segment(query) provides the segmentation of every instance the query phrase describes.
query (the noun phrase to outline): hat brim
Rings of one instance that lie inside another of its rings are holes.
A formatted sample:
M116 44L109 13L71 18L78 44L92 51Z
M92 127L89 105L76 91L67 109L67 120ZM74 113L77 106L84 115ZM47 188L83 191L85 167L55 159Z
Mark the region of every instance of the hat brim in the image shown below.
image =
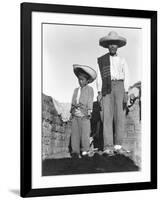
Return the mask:
M119 39L114 39L106 37L104 37L100 39L99 44L101 46L105 48L109 48L107 47L111 44L115 44L119 47L118 48L125 46L127 42L125 38L121 37L117 38Z
M90 67L85 65L73 64L73 70L76 76L78 77L82 71L89 75L89 80L88 78L89 83L91 83L96 79L97 75L95 70Z

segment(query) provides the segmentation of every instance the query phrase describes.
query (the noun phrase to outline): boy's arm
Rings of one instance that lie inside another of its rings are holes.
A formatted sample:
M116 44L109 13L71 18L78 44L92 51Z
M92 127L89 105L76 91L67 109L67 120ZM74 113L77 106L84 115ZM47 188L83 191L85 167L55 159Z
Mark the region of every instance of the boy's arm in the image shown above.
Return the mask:
M75 108L75 98L76 88L73 93L71 105L70 113L72 113L74 108Z
M92 87L89 88L89 92L88 105L88 109L87 107L88 111L88 115L91 115L91 113L93 109L93 102L94 96L94 92Z

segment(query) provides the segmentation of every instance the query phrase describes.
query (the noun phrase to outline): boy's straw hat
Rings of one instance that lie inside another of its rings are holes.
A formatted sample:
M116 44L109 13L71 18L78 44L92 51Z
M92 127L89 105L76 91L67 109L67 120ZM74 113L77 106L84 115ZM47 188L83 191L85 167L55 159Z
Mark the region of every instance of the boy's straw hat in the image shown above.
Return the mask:
M114 44L118 45L118 48L122 47L126 45L127 41L124 37L119 36L115 31L111 31L107 36L100 38L99 43L99 45L105 48L108 48L109 44Z
M85 72L83 73L88 74L90 78L88 79L89 83L91 83L96 79L97 75L95 70L90 67L85 65L73 64L73 70L76 76L78 77L80 73L81 73Z

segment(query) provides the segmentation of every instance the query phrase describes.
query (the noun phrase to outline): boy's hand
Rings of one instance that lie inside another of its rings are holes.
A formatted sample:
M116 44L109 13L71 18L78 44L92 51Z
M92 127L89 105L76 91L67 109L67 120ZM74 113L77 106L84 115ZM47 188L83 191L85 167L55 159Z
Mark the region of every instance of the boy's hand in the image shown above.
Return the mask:
M71 114L69 120L70 122L73 118L73 116Z
M84 115L79 109L75 109L75 111L74 115L78 117L84 117Z

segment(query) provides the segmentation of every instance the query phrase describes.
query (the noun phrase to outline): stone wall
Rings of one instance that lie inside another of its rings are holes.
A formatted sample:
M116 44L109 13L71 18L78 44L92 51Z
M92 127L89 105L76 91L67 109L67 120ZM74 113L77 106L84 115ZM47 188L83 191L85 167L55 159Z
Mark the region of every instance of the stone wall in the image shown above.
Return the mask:
M42 117L42 159L61 158L66 157L70 157L69 149L69 145L71 133L71 123L70 121L64 122L63 121L60 115L58 114L51 97L44 95L43 94ZM125 119L125 136L123 140L123 144L125 148L131 151L130 155L132 160L137 164L135 165L141 166L141 127L140 114L139 99L136 99L135 103L129 108L129 111Z
M61 116L59 115L58 114L53 102L52 98L43 94L42 113L43 113L42 118L42 157L43 161L45 159L57 158L68 157L70 156L69 151L69 147L68 149L70 139L71 131L71 123L70 121L66 122L63 122Z
M141 127L140 114L139 99L137 99L133 105L129 108L129 110L128 114L125 119L125 137L123 143L125 148L131 151L131 157L138 166L141 166Z

